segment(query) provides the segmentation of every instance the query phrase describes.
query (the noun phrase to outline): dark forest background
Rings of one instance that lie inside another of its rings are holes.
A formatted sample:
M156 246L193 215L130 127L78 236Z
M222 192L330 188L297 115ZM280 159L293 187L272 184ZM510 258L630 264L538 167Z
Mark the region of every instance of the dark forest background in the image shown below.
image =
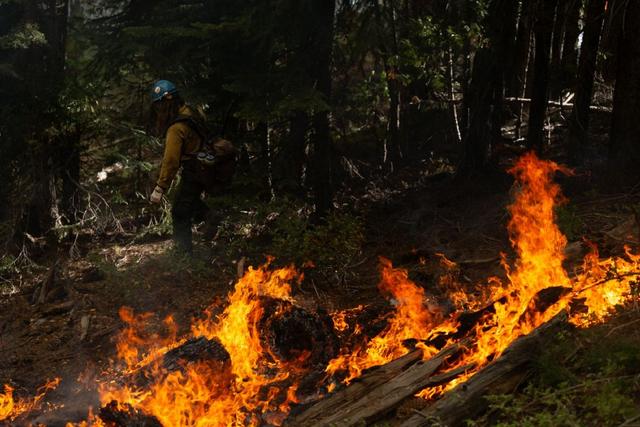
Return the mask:
M206 114L210 127L242 150L234 202L217 201L221 216L243 193L253 204L278 202L312 222L333 217L333 210L347 204L339 195L412 167L464 179L493 174L505 154L532 149L543 155L561 155L575 166L605 162L611 170L629 166L633 173L640 161L640 2L627 0L396 0L148 1L1 0L0 5L0 244L12 260L53 242L74 241L89 228L94 235L120 231L168 231L166 210L150 209L147 200L162 153L162 141L147 133L150 84L159 77L176 81L187 101Z

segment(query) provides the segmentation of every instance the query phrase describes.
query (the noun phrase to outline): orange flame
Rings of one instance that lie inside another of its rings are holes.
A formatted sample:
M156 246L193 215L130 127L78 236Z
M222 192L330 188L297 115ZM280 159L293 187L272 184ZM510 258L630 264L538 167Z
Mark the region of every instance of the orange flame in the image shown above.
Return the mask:
M60 378L56 378L49 381L38 389L37 395L35 397L28 399L15 399L13 395L14 388L6 384L4 386L4 393L0 393L0 421L12 421L23 415L28 413L38 408L46 393L57 388L60 382Z
M226 308L218 316L208 309L206 319L193 322L190 336L219 340L230 356L229 362L194 362L177 371L167 373L160 362L164 354L188 340L177 338L177 328L171 316L164 321L166 334L146 332L150 315L137 315L125 307L119 313L127 326L120 335L117 347L119 359L125 364L125 373L133 373L144 368L152 380L149 386L102 384L101 402L118 401L122 410L135 409L155 417L165 426L256 426L264 422L275 425L283 424L291 404L298 401L297 375L304 373L303 362L309 355L302 353L295 361L281 361L261 339L260 323L264 313L261 298L275 298L293 303L291 284L303 278L293 267L272 270L266 265L256 269L250 268L229 296ZM511 265L503 258L507 281L492 277L488 282L488 295L466 295L464 287L456 281L456 265L441 255L441 262L448 272L440 281L458 310L478 309L493 301L494 312L488 312L470 332L471 344L455 366L474 365L473 370L444 386L423 390L420 395L426 398L433 398L467 379L492 360L501 355L514 340L529 333L564 310L569 310L575 300L581 301L585 308L571 313L570 321L579 326L587 326L605 318L615 306L627 302L637 293L640 274L640 257L627 248L625 256L600 260L596 246L585 258L581 272L570 278L563 266L566 239L555 223L554 208L563 200L559 186L551 180L556 172L571 173L567 169L549 161L542 161L531 153L523 156L510 171L516 178L516 196L510 208L509 236L517 257ZM389 297L395 308L381 333L353 349L346 348L325 367L328 375L346 371L345 384L350 382L368 368L386 363L406 354L406 340L416 340L426 359L437 351L425 343L443 333L457 332L457 324L437 311L430 311L424 289L411 281L406 270L393 267L390 261L382 258L379 290ZM15 402L12 388L5 385L5 394L0 393L0 420L12 420L38 405L44 393L31 400ZM347 330L355 337L362 335L363 325L348 326L348 310L332 314L335 329L344 334ZM551 287L565 287L565 293L547 307L540 307L536 300L540 292ZM105 427L100 419L90 413L89 419L77 427Z
M518 192L514 202L509 209L512 217L508 227L512 244L518 256L513 268L503 261L508 280L506 284L499 283L493 288L500 291L493 295L495 312L477 325L474 331L475 341L465 356L458 362L459 366L476 364L472 371L441 388L424 390L420 395L427 398L451 388L467 379L490 361L499 356L517 338L527 334L562 311L568 310L573 298L584 298L587 312L573 315L571 320L575 325L584 326L603 319L615 305L628 301L632 288L640 275L640 255L633 255L627 249L627 260L620 258L600 260L596 248L585 258L583 273L571 280L563 267L564 251L567 241L555 223L554 207L563 200L559 186L552 181L553 174L557 172L572 173L553 162L540 160L532 152L523 156L510 171L517 178ZM559 286L571 290L546 309L538 310L534 299L543 290Z
M386 363L405 354L408 350L404 344L406 340L411 339L423 340L429 338L433 333L433 329L441 319L439 313L431 313L425 306L426 299L424 289L418 286L409 279L407 271L402 269L394 268L389 260L381 258L381 280L378 287L382 293L390 295L396 306L395 311L384 330L364 345L352 351L347 350L329 362L325 371L331 375L344 370L349 373L343 382L347 383L361 375L362 371L371 367ZM436 352L433 348L420 344L426 358Z
M140 389L132 385L121 387L105 387L101 394L101 402L106 403L116 400L123 408L127 405L155 417L165 426L232 426L257 425L261 422L255 414L274 412L269 422L276 423L285 417L276 413L288 413L290 403L297 402L295 384L285 388L283 400L279 398L282 382L299 369L294 362L289 363L281 362L264 347L260 338L259 323L263 312L259 297L270 297L292 302L291 283L303 277L292 268L269 270L267 266L256 269L250 268L229 296L229 304L219 316L214 319L210 310L206 319L194 322L192 336L219 340L230 355L230 369L225 369L219 365L207 363L193 363L186 366L184 370L169 373L163 372L159 364L152 365L155 382L146 389ZM141 366L150 360L149 356L140 357L140 349L146 347L146 340L141 338L136 326L145 321L147 316L136 316L125 309L123 319L131 326L120 336L123 340L118 347L120 357L129 365ZM172 332L169 339L161 339L151 353L157 357L180 343ZM175 333L172 320L166 320L167 327Z

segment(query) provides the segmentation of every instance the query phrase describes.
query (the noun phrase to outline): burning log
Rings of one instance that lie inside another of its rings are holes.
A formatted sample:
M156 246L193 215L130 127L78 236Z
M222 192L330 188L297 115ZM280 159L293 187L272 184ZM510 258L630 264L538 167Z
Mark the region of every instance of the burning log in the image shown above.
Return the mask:
M426 387L448 382L463 373L467 367L455 370L441 375L433 376L449 356L453 355L459 351L460 345L453 345L443 350L429 360L421 362L422 350L416 350L379 368L374 369L357 380L352 384L327 398L315 404L303 412L289 419L286 425L291 426L331 426L336 425L345 426L353 426L378 419L386 413L392 410L404 400Z
M434 404L415 415L405 422L401 427L416 427L437 425L448 426L462 426L464 421L480 413L487 408L488 403L484 396L492 394L498 394L512 391L516 387L531 373L531 361L537 353L537 349L546 344L554 338L556 333L567 325L562 314L540 327L532 333L517 340L495 361L480 371L467 381L459 385Z
M163 377L177 371L183 371L188 364L195 363L205 363L211 366L217 370L227 369L230 356L220 342L214 339L210 340L203 337L191 339L164 354L160 360L155 360L146 365L135 372L132 377L125 378L125 381L134 384L138 387L143 389L148 387L155 382L161 381Z
M324 365L338 353L338 340L334 332L332 320L326 312L320 311L313 313L291 303L280 299L262 297L261 304L264 310L259 327L263 334L262 340L281 361L289 362L296 361L301 362L308 367Z
M129 405L119 405L117 402L113 401L100 409L99 415L100 419L104 422L107 427L163 427L162 425L155 417L143 414L133 408Z
M181 369L185 363L208 361L227 362L230 358L229 354L217 340L209 340L203 337L195 339L191 339L182 345L166 353L163 358L163 366L165 370L172 372Z

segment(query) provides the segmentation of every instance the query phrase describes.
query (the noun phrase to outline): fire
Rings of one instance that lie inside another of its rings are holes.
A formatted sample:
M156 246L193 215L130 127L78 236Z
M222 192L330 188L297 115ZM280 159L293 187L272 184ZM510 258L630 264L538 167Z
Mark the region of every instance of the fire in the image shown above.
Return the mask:
M15 399L13 394L15 390L14 388L7 384L4 385L4 393L0 392L0 421L12 421L23 415L28 413L38 408L46 393L57 388L60 382L60 378L56 378L49 381L39 388L36 396L29 399Z
M595 245L591 245L592 251L585 258L582 269L583 273L576 277L574 285L578 298L585 298L584 305L588 308L585 313L578 312L571 317L571 322L578 326L588 326L601 320L608 315L615 306L624 304L631 296L636 295L639 289L638 284L640 265L640 255L633 254L629 248L625 248L626 259L619 257L600 260L598 250Z
M424 390L420 395L426 399L451 388L467 379L481 368L504 352L509 345L519 337L529 333L564 310L569 310L573 300L583 298L587 313L572 314L571 321L580 327L602 320L617 305L627 302L640 275L640 255L634 255L627 249L627 260L619 258L600 260L595 245L592 251L585 259L582 273L571 279L563 267L564 251L567 241L555 222L554 207L563 200L559 186L552 181L555 172L572 173L552 161L542 161L532 153L523 156L510 171L515 176L518 186L517 196L509 208L511 220L508 226L511 242L518 256L512 268L502 257L507 279L505 284L494 278L492 287L495 312L476 325L473 335L474 342L462 359L458 362L458 366L475 364L474 370L441 388ZM540 291L553 287L561 287L569 290L547 309L537 309L535 300Z
M120 360L124 361L129 370L134 370L138 367L143 366L155 359L160 355L177 346L184 342L176 340L177 332L177 326L172 316L165 318L163 323L168 333L164 336L156 332L148 333L144 333L147 325L151 317L151 313L138 314L136 315L131 308L123 307L119 311L119 315L122 321L126 323L127 327L120 332L116 345L117 355Z
M167 373L159 363L151 362L153 384L144 390L130 384L123 387L104 387L101 394L102 404L117 400L120 409L132 408L155 417L165 426L230 426L258 425L260 421L257 415L270 412L287 414L290 404L297 401L295 384L286 388L280 401L281 385L291 373L300 370L295 361L288 363L282 362L263 345L260 337L259 324L263 311L259 297L269 297L291 302L291 283L303 278L292 268L269 270L268 265L257 269L250 268L229 296L229 304L219 316L213 317L210 310L206 319L194 322L192 329L192 338L202 337L219 340L231 357L229 370L219 364L193 363L185 366L183 370ZM147 348L147 340L142 338L138 328L148 317L125 310L120 313L130 327L125 330L118 346L118 354L128 366L142 367L152 358L148 353L141 358L140 349ZM169 318L164 322L170 331L169 338L159 338L158 345L152 348L151 355L155 357L184 342L176 339L173 320ZM279 417L274 415L271 423Z
M544 289L557 286L570 287L570 280L563 267L564 251L567 241L556 225L554 209L557 203L562 200L560 188L552 179L555 172L571 173L553 162L540 160L532 152L523 156L509 172L515 176L519 187L517 196L514 202L509 208L511 219L508 228L511 242L518 256L513 268L504 263L508 280L502 295L495 295L497 301L503 295L504 302L495 302L495 314L476 327L477 342L472 350L472 355L467 363L474 362L481 366L487 363L490 357L497 357L517 338L528 333L557 314L562 307L558 305L549 308L541 313L536 310L528 310L536 295Z
M343 348L338 356L328 363L325 370L329 377L342 372L346 385L370 367L387 363L406 354L411 340L427 359L438 351L428 343L441 335L458 333L457 319L462 312L492 306L466 334L467 349L458 359L450 362L451 367L473 365L473 370L443 386L425 390L419 395L430 399L464 381L504 352L511 343L564 311L570 312L570 321L577 326L588 326L605 318L615 306L625 303L639 291L640 257L627 248L624 257L600 259L596 246L585 258L582 269L569 276L563 265L567 240L556 225L554 210L563 200L559 186L553 182L554 173L572 173L554 162L540 160L533 154L526 154L509 170L516 177L515 198L510 207L509 237L517 258L511 264L503 254L506 280L490 278L479 295L469 294L458 281L459 268L442 255L439 260L446 271L438 285L446 291L458 312L449 317L430 307L425 290L410 280L407 270L393 267L389 260L381 258L379 289L395 307L380 334L352 348ZM302 280L302 275L293 268L271 269L268 264L259 268L250 268L228 296L228 303L222 312L210 307L203 319L194 321L188 336L179 338L175 321L170 316L162 323L165 333L149 332L150 314L136 314L128 308L120 309L120 316L127 326L118 337L117 352L125 382L103 382L100 387L102 405L117 402L117 410L139 412L156 418L162 425L174 427L235 426L282 425L292 405L299 400L299 380L306 372L305 363L310 354L302 350L289 360L284 360L263 342L263 320L267 299L274 299L293 305L292 284ZM192 339L214 340L227 351L228 359L186 363L171 372L163 365L163 356ZM37 406L46 392L57 384L45 386L35 399L14 401L12 388L8 384L0 395L0 420L12 420ZM359 308L332 313L333 326L340 336L363 337L363 324L348 324L354 313L364 308ZM539 301L541 292L551 288L563 290L558 297L542 306ZM92 413L79 427L104 427L106 423ZM132 379L141 372L149 382L143 386ZM276 306L275 316L283 315L291 305ZM326 386L333 391L335 382Z
M328 363L326 372L332 375L339 371L345 370L349 373L343 382L347 383L361 375L362 371L368 368L386 363L403 355L408 351L404 341L411 339L424 340L433 335L434 329L441 320L440 313L431 313L425 305L426 299L424 289L418 286L409 279L407 271L402 269L394 268L389 260L381 258L381 280L378 287L382 293L390 296L395 304L395 312L382 332L366 343L353 351L348 350ZM426 358L435 353L435 349L419 343Z

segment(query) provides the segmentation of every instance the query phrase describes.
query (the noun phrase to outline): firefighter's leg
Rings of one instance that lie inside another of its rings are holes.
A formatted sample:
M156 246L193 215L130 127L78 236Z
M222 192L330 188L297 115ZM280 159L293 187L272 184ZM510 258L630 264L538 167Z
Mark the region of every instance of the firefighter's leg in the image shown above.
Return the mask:
M189 180L184 180L177 192L172 209L173 231L173 238L175 243L176 249L189 253L192 251L192 219L196 210L200 209L201 203L200 197L202 190L199 185Z

